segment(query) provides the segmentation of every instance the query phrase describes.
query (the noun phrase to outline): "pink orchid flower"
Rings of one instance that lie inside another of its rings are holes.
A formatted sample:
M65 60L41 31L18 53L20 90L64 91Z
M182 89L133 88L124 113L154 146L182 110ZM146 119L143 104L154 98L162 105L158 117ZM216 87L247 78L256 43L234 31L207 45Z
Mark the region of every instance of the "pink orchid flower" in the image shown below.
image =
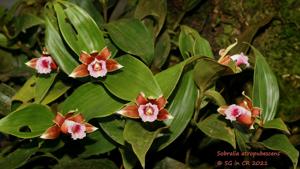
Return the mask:
M68 112L64 117L61 113L57 113L55 118L53 121L55 124L47 129L40 137L44 139L53 139L57 138L60 134L61 132L65 134L70 134L73 140L80 139L84 139L82 138L86 137L86 133L90 133L93 132L98 129L92 125L88 123L86 123L84 118L82 114L75 114L75 116L73 111L70 112Z
M123 67L123 66L119 64L116 60L112 59L109 59L111 55L111 53L106 46L100 52L96 51L89 54L84 51L80 54L80 60L82 63L81 65L77 66L69 76L74 78L81 77L85 77L89 75L95 78L102 77L106 76L107 72L112 72L117 70Z
M167 102L167 100L162 96L156 99L152 98L146 98L144 94L144 93L141 92L137 97L136 99L136 103L133 105L128 105L121 110L117 112L117 113L127 117L134 118L141 118L143 122L153 122L157 120L161 121L173 118L165 108L164 108Z
M250 65L248 61L248 59L249 61L248 56L244 55L243 51L242 53L233 55L230 57L235 63L236 61L236 65L238 66L245 65L247 67L251 66Z
M47 52L46 49L44 49L40 58L34 58L29 61L26 63L25 64L30 67L37 70L38 73L43 74L48 74L53 70L57 69L57 66L55 62L52 58Z
M257 107L253 107L253 104L251 99L247 96L246 96L243 91L243 94L245 98L237 105L233 104L229 106L223 106L219 107L217 111L221 114L225 116L225 118L231 121L236 121L241 124L248 127L248 128L252 128L256 118L261 114L261 109Z

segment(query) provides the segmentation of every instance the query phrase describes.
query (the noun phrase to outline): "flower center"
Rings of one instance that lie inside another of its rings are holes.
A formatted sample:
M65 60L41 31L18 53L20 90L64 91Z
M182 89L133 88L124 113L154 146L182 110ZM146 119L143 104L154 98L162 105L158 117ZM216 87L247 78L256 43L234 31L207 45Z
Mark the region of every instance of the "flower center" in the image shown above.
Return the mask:
M232 110L231 115L235 117L239 115L240 113L238 108L236 108Z
M42 63L42 67L47 68L48 68L49 64L49 61L47 60L42 60L41 65Z
M93 70L96 71L101 71L102 69L102 64L98 62L96 62L93 66Z
M72 126L72 129L71 129L73 133L77 133L81 131L81 125L79 124L74 124L76 125Z
M153 115L153 108L149 106L147 106L144 111L145 113L145 115Z

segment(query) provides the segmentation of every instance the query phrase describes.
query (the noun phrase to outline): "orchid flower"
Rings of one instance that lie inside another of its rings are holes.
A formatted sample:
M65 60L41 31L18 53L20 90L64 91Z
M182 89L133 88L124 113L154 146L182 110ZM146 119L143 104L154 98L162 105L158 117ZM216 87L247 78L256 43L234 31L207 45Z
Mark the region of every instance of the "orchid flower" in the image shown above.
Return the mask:
M144 94L144 93L141 92L137 97L136 99L136 103L133 105L128 105L121 110L117 112L117 113L127 117L134 118L141 118L143 122L153 122L157 120L161 121L173 118L165 108L164 108L167 102L167 100L162 96L158 97L157 99L151 98L146 98Z
M240 54L236 54L231 56L230 58L235 62L237 66L245 65L247 67L251 66L250 65L248 61L248 56L244 55L244 54L242 51Z
M261 115L261 109L257 107L253 107L253 104L251 99L247 96L246 96L243 91L244 98L238 105L234 104L233 104L229 106L223 106L219 107L217 111L221 114L225 116L225 118L231 121L231 122L236 121L241 124L246 126L250 128L252 128L256 118Z
M38 58L34 58L29 61L26 63L25 64L30 67L37 70L38 73L43 74L48 74L53 70L57 69L57 66L55 62L50 55L50 53L49 55L44 47L42 54L42 56Z
M58 137L59 136L61 132L65 134L70 134L73 140L80 139L84 139L82 138L86 137L86 133L90 133L93 132L98 129L92 125L86 122L82 114L75 114L74 116L74 111L69 111L64 117L61 113L57 113L55 118L53 121L55 124L47 129L40 137L44 139L54 139Z
M248 56L244 55L243 51L242 53L233 55L232 56L228 55L226 55L222 57L218 60L219 63L224 65L228 65L232 62L234 62L235 66L239 68L241 67L239 66L246 65L244 66L249 67L250 65L248 61L249 60ZM222 53L221 50L220 53Z
M241 66L244 65L247 67L251 66L250 65L248 61L248 56L244 55L244 53L237 54L230 56L232 55L228 55L229 51L237 45L238 43L237 38L234 43L230 45L225 49L221 49L219 52L220 57L218 61L218 63L228 66L232 68L233 68L234 72L238 73L239 72L241 71Z
M111 55L111 53L107 47L104 47L100 52L96 51L89 54L87 52L83 51L80 55L80 62L82 62L82 64L76 67L73 71L69 76L74 78L81 77L85 77L89 75L95 78L102 77L106 76L107 72L112 72L117 70L123 67L123 66L119 64L116 60L112 59L109 59Z

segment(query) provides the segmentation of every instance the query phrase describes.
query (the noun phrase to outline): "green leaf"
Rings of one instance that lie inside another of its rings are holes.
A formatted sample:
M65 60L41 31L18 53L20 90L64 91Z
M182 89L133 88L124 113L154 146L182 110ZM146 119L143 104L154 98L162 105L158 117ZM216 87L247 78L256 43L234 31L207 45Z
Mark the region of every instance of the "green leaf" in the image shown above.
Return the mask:
M116 116L111 116L107 118L102 118L100 123L99 124L103 130L110 138L116 142L121 145L125 145L125 141L123 135L124 126L125 122L124 120L117 119Z
M149 150L153 142L156 137L160 132L162 128L159 129L155 131L149 131L143 127L141 123L136 121L131 120L127 120L123 134L126 141L131 145L134 152L138 158L143 168L145 168L145 162L146 154Z
M98 130L88 135L88 139L85 144L87 144L83 147L85 148L84 152L79 155L81 158L85 158L93 155L97 155L106 153L116 148L116 146L106 139L102 132Z
M25 31L27 29L37 25L44 24L44 22L41 18L36 15L30 14L31 13L28 13L21 15L17 17L16 16L15 27L15 32L13 37L16 37L21 31Z
M118 168L115 163L107 159L84 159L74 158L76 159L68 160L61 160L58 164L53 167L53 169L62 169L75 168L76 165L76 169L118 169Z
M104 20L101 14L101 10L100 12L98 6L95 5L93 0L83 0L85 1L79 0L72 0L70 1L76 4L86 11L93 19L97 24L99 27L103 25L104 24Z
M0 114L4 115L8 114L11 110L12 96L13 98L13 95L17 92L14 89L4 83L1 83L0 86Z
M9 134L22 138L31 138L36 137L40 135L49 127L54 123L52 121L54 117L54 114L45 106L37 104L32 104L20 110L11 113L5 117L0 120L0 131ZM31 130L27 132L26 128L30 129ZM26 131L23 131L25 129Z
M214 60L209 58L203 57L198 61L194 68L194 79L201 92L203 92L212 87L217 79L221 76L224 75L232 74L234 72L228 67L220 64Z
M154 32L155 37L158 35L164 24L166 18L167 12L167 1L163 0L150 0L152 1L146 0L140 0L135 10L135 14L134 12L135 17L141 20L145 20L149 19L150 21L153 17L155 19L154 23L157 23L157 25L155 25Z
M198 128L207 135L212 138L222 140L230 144L234 148L236 148L236 143L234 131L231 127L228 126L228 123L225 123L227 122L223 120L225 119L218 114L212 114L204 120L199 122L197 125Z
M158 39L156 44L155 46L154 61L153 59L152 67L160 69L165 63L169 55L171 48L170 36L169 35L167 31L165 31Z
M36 80L36 76L32 76L32 77L28 79L18 92L13 96L12 100L17 100L22 102L25 103L29 102L30 100L34 98L35 94L35 88Z
M299 152L289 141L289 140L287 136L283 134L276 134L261 142L265 147L271 150L279 151L285 154L289 157L293 164L294 168L295 169L297 168L297 165L299 156Z
M51 86L54 82L55 78L57 74L58 73L52 73L48 75L38 75L36 79L35 92L35 103L40 103L47 93Z
M32 148L19 148L5 157L1 157L0 159L0 163L1 169L9 169L18 168L25 164L30 158L33 155L37 152L38 148L39 147L34 147Z
M195 40L193 47L193 55L196 56L205 56L210 58L214 58L214 55L213 55L211 47L209 43L206 39L202 38L199 34Z
M129 101L135 101L135 99L140 92L144 92L146 96L158 97L162 94L161 90L154 77L152 73L146 65L137 59L129 55L125 55L116 59L120 64L124 66L122 69L113 74L107 76L107 78L103 81L108 90L116 96L122 99Z
M122 50L130 54L136 55L137 56L141 58L145 63L149 65L152 61L154 54L154 42L153 42L151 34L147 29L143 23L137 19L124 19L120 20L111 22L105 26L113 42Z
M98 50L99 51L105 47L105 41L102 33L93 19L82 9L76 5L71 3L62 1L61 3L65 5L67 9L63 9L58 3L54 4L54 7L57 14L60 30L64 38L68 44L73 50L76 54L80 55L81 51L85 51L89 53L93 51Z
M186 62L182 62L178 64L159 73L155 75L155 77L163 93L163 95L166 99L170 96L172 92L175 88L181 76L185 63Z
M99 85L91 83L86 83L81 86L74 91L71 96L68 97L59 107L60 112L64 114L70 111L70 110L74 110L78 109L79 112L82 113L87 120L98 117L103 117L108 116L114 113L118 110L123 106L123 104L114 98L106 91L102 85Z
M0 33L0 46L5 47L7 46L8 42L8 40L6 36L2 33Z
M279 89L276 77L269 66L265 59L259 51L253 47L252 48L256 59L254 71L253 94L252 93L253 98L253 102L254 106L259 107L263 110L261 116L264 122L274 119L277 109L279 98Z
M264 122L263 128L268 129L276 129L281 130L289 134L290 134L290 133L286 125L281 118L275 118L275 119L268 121L265 123Z
M164 136L159 138L158 141L159 150L161 150L166 147L174 141L183 132L190 121L194 112L194 108L197 95L197 89L193 80L192 71L188 71L190 72L185 73L182 78L179 84L178 89L173 100L168 109L170 113L174 118L164 122L170 127L168 128L170 132L169 134L165 134Z
M189 167L183 163L173 159L174 158L166 157L164 159L160 161L155 165L153 169L190 169L190 167Z
M47 94L42 101L42 102L40 103L45 105L50 103L57 99L61 96L69 89L70 89L71 86L65 84L61 81L56 81L50 89Z
M181 54L183 57L185 59L191 56L204 56L208 57L213 58L213 55L212 50L208 41L201 37L197 31L187 26L183 26L185 25L181 26L181 31L179 37L179 47Z
M192 62L197 59L199 58L197 57L192 57L188 59L183 61L182 62L163 71L156 74L155 77L155 78L161 89L165 98L167 98L170 96L172 92L175 88L181 76L183 70L186 65Z
M236 141L238 147L241 152L245 152L250 150L250 148L247 144L249 141L249 134L244 133L238 129L234 128L236 129L234 129Z
M51 23L50 18L46 17L45 16L46 30L46 34L45 41L48 51L54 59L58 65L63 71L69 75L78 64L70 54L67 50L62 39L61 38L58 32L55 28L53 24Z
M121 147L123 148L119 148L120 153L121 153L123 165L125 169L133 169L136 165L138 161L137 157L136 156L132 150L127 147Z
M218 92L214 90L208 90L204 92L204 95L213 100L218 106L222 106L226 105L226 102L222 95Z

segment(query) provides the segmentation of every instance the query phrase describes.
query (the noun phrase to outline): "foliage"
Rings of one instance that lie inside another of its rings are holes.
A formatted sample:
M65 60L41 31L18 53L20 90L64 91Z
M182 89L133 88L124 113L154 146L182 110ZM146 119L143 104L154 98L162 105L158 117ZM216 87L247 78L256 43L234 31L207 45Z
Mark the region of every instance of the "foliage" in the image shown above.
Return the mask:
M281 158L291 160L287 163L296 169L300 153L289 140L287 135L292 133L282 119L276 115L279 102L279 89L276 77L263 54L250 44L241 42L251 42L257 30L271 19L266 19L256 26L255 31L240 37L235 43L223 45L221 49L214 49L211 41L207 40L189 25L179 25L183 17L199 5L199 1L191 0L182 1L179 18L173 23L168 16L170 2L161 0L149 1L145 0L125 1L91 0L81 1L75 0L65 1L61 0L51 1L19 0L9 8L0 7L1 26L0 31L0 78L1 82L0 89L0 131L3 138L0 142L1 150L0 164L6 168L39 168L43 166L51 168L68 168L75 165L81 168L132 168L186 168L193 167L190 157L191 153L199 151L215 142L217 150L224 150L223 145L230 151L250 152L271 151L282 153ZM171 154L178 152L172 147L178 145L184 148L185 161ZM227 79L234 79L245 86L239 89L226 86ZM13 77L20 77L21 81L13 82ZM241 76L248 79L242 82L238 81ZM234 115L234 108L240 112ZM239 93L233 96L226 93ZM250 71L250 76L245 75Z

